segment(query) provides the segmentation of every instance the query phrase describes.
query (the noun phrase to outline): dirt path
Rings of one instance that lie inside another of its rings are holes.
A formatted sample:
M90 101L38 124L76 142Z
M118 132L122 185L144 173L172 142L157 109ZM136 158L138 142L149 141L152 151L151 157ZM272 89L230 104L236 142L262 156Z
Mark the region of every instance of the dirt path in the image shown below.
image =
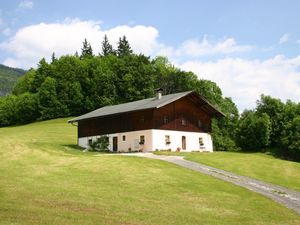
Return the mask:
M144 157L153 159L157 159L169 162L199 172L212 176L245 188L263 195L270 198L279 203L295 211L300 215L300 193L286 188L268 183L251 178L244 176L236 175L236 174L208 166L183 159L183 157L179 156L171 156L157 155L150 153L132 153L126 154L126 153L121 155L123 155Z

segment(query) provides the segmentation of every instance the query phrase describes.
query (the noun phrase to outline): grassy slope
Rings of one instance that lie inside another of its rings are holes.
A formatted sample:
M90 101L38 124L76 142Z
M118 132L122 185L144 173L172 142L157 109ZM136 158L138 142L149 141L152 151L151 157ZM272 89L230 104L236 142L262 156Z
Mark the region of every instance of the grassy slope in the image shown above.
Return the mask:
M228 171L258 179L275 184L290 188L295 190L300 191L300 163L283 160L273 157L273 156L261 153L246 153L224 152L214 152L213 154L201 153L185 153L187 154L178 153L185 156L185 159L201 163L218 168ZM164 152L156 154L170 154L165 152ZM170 153L173 154L179 154L177 153Z
M60 119L16 127L0 128L0 224L128 224L230 224L300 224L300 217L291 211L261 196L231 184L164 162L141 158L107 155L98 155L94 153L83 153L74 149L76 132L76 128L66 123L66 119Z

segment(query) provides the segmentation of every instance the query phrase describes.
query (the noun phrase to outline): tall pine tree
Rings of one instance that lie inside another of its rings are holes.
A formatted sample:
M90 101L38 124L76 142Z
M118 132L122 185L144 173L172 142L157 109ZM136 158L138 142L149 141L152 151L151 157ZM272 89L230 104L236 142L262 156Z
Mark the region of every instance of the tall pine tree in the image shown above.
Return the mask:
M127 39L125 35L121 38L119 38L118 45L118 47L117 52L118 56L122 57L123 56L132 54L132 52L133 52Z
M102 43L102 55L105 56L112 54L114 54L114 51L112 46L109 42L106 34L105 33L104 39Z
M51 62L54 63L56 61L55 52L53 52L51 58Z
M83 46L80 58L92 57L93 55L93 53L90 43L87 42L87 39L85 39L83 43Z

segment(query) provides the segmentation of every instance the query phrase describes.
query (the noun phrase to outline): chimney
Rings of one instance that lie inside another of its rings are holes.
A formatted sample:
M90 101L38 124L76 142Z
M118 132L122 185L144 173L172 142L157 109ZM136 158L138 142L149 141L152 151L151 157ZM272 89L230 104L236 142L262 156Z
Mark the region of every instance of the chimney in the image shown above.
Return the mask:
M163 88L162 90L162 88L158 88L157 90L156 88L156 99L158 99L156 100L161 99L162 95Z

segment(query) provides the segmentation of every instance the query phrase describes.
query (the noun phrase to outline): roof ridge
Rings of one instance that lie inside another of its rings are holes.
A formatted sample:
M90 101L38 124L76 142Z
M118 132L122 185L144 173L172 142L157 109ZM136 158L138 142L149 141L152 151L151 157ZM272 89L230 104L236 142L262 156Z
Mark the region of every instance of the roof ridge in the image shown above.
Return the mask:
M156 98L154 97L149 97L151 98L142 99L129 102L122 103L114 105L109 105L102 107L101 108L113 106L123 105L132 103L140 101L149 100L151 99L156 100ZM171 93L173 94L162 95L162 97L166 97L172 95L177 95L185 93L190 93L195 91L184 91L186 92ZM98 109L100 109L99 107Z

